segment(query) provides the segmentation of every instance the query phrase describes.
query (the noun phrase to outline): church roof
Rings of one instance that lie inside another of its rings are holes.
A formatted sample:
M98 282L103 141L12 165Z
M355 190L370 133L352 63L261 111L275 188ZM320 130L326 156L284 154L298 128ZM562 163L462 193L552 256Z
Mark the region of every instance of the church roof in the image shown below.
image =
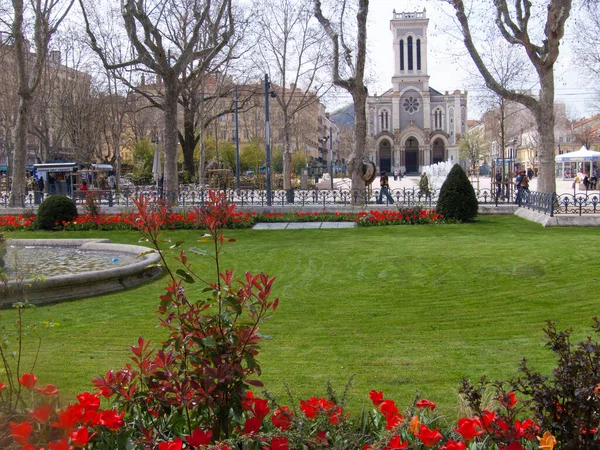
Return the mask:
M443 94L431 87L429 87L429 90L430 94L436 95L443 96Z

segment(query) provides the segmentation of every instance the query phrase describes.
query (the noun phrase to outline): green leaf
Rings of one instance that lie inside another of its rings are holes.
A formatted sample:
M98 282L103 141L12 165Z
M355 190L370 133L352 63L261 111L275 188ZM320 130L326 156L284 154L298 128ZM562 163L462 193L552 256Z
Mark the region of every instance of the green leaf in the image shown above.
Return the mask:
M203 338L201 341L204 346L208 348L209 348L213 349L217 347L215 339L211 336L210 336Z
M190 283L191 284L195 283L195 281L193 277L189 273L182 269L178 269L176 272L186 283Z
M253 369L259 367L259 366L254 357L250 354L249 353L245 353L244 356L244 358L249 369Z

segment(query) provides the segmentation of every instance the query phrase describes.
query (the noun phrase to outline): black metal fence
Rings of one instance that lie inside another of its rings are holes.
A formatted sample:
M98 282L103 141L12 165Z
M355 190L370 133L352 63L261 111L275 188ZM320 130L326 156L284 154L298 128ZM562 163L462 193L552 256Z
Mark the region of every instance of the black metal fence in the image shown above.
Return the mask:
M240 206L285 206L303 207L337 205L341 206L360 205L367 206L377 204L379 199L385 205L407 207L418 206L434 209L439 195L439 190L424 191L415 187L390 190L393 204L385 195L381 196L379 189L352 190L348 189L321 190L317 189L287 191L283 190L272 190L269 203L266 190L253 189L225 190L229 201ZM600 214L600 195L596 192L568 194L544 193L533 191L522 191L517 193L515 198L508 198L497 196L495 190L488 188L474 189L479 203L492 206L514 204L552 216L556 214ZM84 205L86 195L94 195L101 207L133 207L133 199L141 196L163 198L163 192L154 186L133 186L117 190L77 192L71 196L77 204ZM177 195L176 204L183 207L204 205L208 198L209 189L191 185L180 185ZM30 192L24 198L25 207L36 207L43 199L40 192ZM9 207L9 194L0 192L0 207Z

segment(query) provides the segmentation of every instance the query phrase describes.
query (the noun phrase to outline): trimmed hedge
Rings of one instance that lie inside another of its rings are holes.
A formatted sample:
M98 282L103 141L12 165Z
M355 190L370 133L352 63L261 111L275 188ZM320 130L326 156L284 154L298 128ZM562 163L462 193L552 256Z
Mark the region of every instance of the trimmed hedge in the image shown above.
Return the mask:
M469 222L474 220L478 213L478 201L473 187L464 171L460 165L455 164L449 173L444 183L441 188L436 209L437 213L443 215L448 219L454 219L463 222Z
M58 227L62 227L64 222L72 222L78 215L76 206L72 199L63 195L51 195L46 198L39 207L38 210L36 224L39 229L52 230Z

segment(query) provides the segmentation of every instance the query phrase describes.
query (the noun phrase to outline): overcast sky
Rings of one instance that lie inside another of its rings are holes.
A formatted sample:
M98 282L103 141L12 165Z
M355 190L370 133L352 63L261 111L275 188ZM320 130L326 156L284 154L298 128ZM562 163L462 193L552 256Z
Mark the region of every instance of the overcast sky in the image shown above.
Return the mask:
M426 7L429 20L428 33L428 66L430 78L430 86L439 91L469 90L470 98L469 119L478 119L482 112L475 107L475 102L470 99L476 93L472 79L465 67L470 64L470 59L466 56L462 59L457 57L457 53L465 53L463 43L456 41L452 42L447 33L443 32L452 19L442 11L438 0L371 0L369 10L368 44L370 64L370 75L369 90L371 94L381 94L391 87L391 78L393 74L393 57L392 36L389 26L394 8L398 12L407 12L422 11ZM556 100L566 103L570 119L590 115L594 113L589 101L593 90L588 87L588 81L579 73L572 63L569 51L569 29L567 29L567 37L561 45L561 55L555 67Z

